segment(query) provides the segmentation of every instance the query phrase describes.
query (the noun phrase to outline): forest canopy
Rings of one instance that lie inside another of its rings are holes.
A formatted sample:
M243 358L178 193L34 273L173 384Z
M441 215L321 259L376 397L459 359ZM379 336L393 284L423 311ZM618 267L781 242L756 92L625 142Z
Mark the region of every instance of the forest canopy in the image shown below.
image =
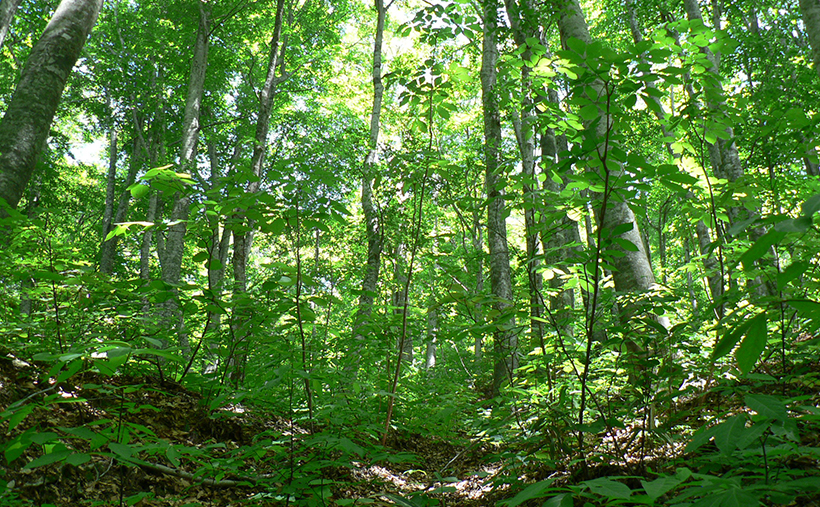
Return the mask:
M820 205L820 1L400 0L1 0L0 11L0 438L0 505L300 505L500 506L647 505L694 506L817 505L820 500L820 257L817 215Z

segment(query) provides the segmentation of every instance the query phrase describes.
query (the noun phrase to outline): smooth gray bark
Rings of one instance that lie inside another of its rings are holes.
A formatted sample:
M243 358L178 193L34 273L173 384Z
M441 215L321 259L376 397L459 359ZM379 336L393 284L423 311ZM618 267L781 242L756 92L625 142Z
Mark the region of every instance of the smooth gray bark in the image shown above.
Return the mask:
M812 51L812 60L816 71L820 77L820 0L799 0L799 6Z
M497 42L498 20L498 3L494 0L488 0L484 3L483 16L483 33L481 77L484 135L485 186L488 201L487 220L491 290L494 297L494 308L498 313L494 334L494 368L492 394L496 396L505 382L511 381L519 362L518 339L513 311L514 298L507 241L506 211L500 154L502 139L497 86L497 71L498 51Z
M114 207L115 189L111 188L112 183L111 178L115 176L115 167L109 166L109 186L107 190L106 205L106 213L108 213L108 201L110 196L113 211L113 215L108 221L104 220L103 234L100 258L100 272L110 275L113 271L114 263L119 237L115 236L106 241L107 234L112 230L114 225L125 221L128 212L131 195L127 188L136 181L136 177L141 165L142 158L141 153L143 148L139 137L135 137L133 151L130 158L129 169L119 197L116 201L116 207Z
M370 117L370 126L367 155L364 162L361 183L361 204L365 222L365 232L367 244L367 259L365 265L361 291L353 325L354 348L350 349L347 368L354 373L358 370L365 344L365 335L370 324L375 298L377 293L382 249L380 225L377 211L373 201L372 184L378 161L378 142L380 131L380 123L384 89L382 78L382 52L384 29L386 17L386 10L383 0L374 0L374 6L377 14L375 39L373 49L372 72L373 99Z
M255 178L247 185L246 192L253 195L259 191L267 149L273 100L276 94L276 89L281 80L277 75L277 70L283 58L284 44L280 50L282 34L285 0L277 0L273 34L271 38L265 82L259 92L259 104L255 129L253 149L251 160L251 170ZM233 232L234 242L234 250L232 260L234 271L234 292L238 297L247 292L247 261L252 246L253 232L250 227L243 226ZM244 212L233 218L237 224L245 224Z
M530 302L530 331L533 341L543 346L545 329L543 318L545 305L542 295L543 278L540 271L541 259L539 255L539 235L536 220L538 189L536 177L535 147L536 133L536 119L533 109L533 101L530 95L532 87L530 76L531 70L526 62L521 68L521 89L520 112L512 111L514 130L522 163L524 212L527 259L526 264ZM528 63L532 57L532 50L526 41L528 37L537 39L539 34L536 29L537 25L531 24L529 18L534 12L528 0L505 0L506 13L511 25L515 42L521 51L521 59Z
M632 224L632 229L617 236L635 245L635 251L616 248L624 255L612 258L610 263L616 268L613 274L616 290L623 292L641 292L649 290L655 284L655 279L635 216L625 199L605 199L606 207L599 206L594 210L599 227L610 231L621 225ZM559 3L560 11L559 28L562 42L566 47L568 39L575 38L587 44L592 42L586 21L577 0L566 0ZM595 134L598 140L597 157L602 166L598 171L601 180L613 182L623 175L623 169L620 165L608 158L608 154L605 149L605 141L610 135L611 119L603 104L599 104L599 117L595 122ZM590 86L595 89L598 100L605 100L607 93L604 84L600 79L596 79Z
M168 227L164 241L158 244L158 250L162 281L171 287L172 297L163 303L160 315L162 327L175 330L182 349L187 352L189 347L176 287L180 282L187 224L190 213L190 197L186 192L179 191L174 194L170 217L172 225ZM206 5L200 0L199 7L200 17L191 65L182 130L182 143L179 159L180 172L195 171L197 147L199 137L201 104L204 91L204 84L207 67L208 50L210 29Z
M0 51L2 49L4 42L9 30L11 22L17 9L22 1L20 0L0 0Z
M40 38L33 48L22 72L19 82L0 125L0 200L4 200L12 208L16 207L33 173L37 156L44 146L65 85L100 11L102 0L62 0ZM0 216L6 213L0 209Z

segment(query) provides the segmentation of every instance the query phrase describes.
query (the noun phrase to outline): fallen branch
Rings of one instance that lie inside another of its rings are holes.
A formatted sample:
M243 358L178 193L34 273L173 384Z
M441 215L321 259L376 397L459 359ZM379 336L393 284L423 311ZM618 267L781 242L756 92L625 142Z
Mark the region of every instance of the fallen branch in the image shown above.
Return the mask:
M205 485L216 487L253 487L258 483L274 477L274 475L264 475L249 477L241 477L237 479L226 479L218 480L210 478L198 476L189 472L168 467L164 465L141 461L137 464L142 467L162 473L198 482Z

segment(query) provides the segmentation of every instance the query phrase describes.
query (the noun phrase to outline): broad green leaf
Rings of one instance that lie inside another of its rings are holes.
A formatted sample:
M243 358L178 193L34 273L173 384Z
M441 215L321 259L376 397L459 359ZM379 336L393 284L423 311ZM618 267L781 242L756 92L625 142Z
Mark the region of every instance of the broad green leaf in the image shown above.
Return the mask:
M530 485L516 495L511 499L499 502L500 505L504 505L507 507L515 507L534 498L540 498L544 496L544 492L549 489L553 481L552 478L544 481L540 481Z
M677 477L664 476L649 482L642 480L640 482L647 494L653 501L656 500L679 485L684 480Z
M786 421L788 417L786 406L779 398L771 395L755 394L750 394L745 396L744 400L747 406L762 416L767 418L779 421Z
M714 435L716 431L715 427L707 428L703 427L697 431L692 438L692 439L686 446L684 452L688 453L696 451L700 447L708 442Z
M72 465L77 466L85 463L91 460L91 455L84 453L75 453L70 455L65 459L66 463Z
M812 218L815 212L820 211L820 193L810 198L805 201L802 207L803 216L810 218Z
M131 185L128 189L134 199L138 199L146 195L150 190L150 186L138 183Z
M116 442L109 442L108 446L110 450L119 456L129 458L133 455L133 450L130 446Z
M740 258L740 262L743 264L744 270L748 270L752 268L754 262L770 251L770 248L781 241L786 235L786 233L781 231L771 230L758 239Z
M66 449L61 450L45 454L37 458L26 464L23 468L26 469L31 469L59 462L65 460L73 451Z
M732 351L732 350L739 341L751 324L753 319L746 318L737 327L728 329L716 346L711 355L712 360L718 359Z
M745 429L746 418L741 415L737 415L730 418L716 426L715 437L715 444L722 453L729 454L737 448L739 440Z
M611 499L625 499L630 497L632 493L631 489L624 484L605 477L583 482L588 486L592 492Z
M787 268L777 275L777 281L778 289L781 290L792 281L802 275L811 265L810 263L806 262L797 261L790 264Z
M545 503L544 503L543 507L573 507L574 503L573 499L573 495L565 493L551 498Z
M745 337L736 351L735 354L739 369L745 373L749 373L753 368L758 359L765 348L768 335L766 313L764 312L753 318Z

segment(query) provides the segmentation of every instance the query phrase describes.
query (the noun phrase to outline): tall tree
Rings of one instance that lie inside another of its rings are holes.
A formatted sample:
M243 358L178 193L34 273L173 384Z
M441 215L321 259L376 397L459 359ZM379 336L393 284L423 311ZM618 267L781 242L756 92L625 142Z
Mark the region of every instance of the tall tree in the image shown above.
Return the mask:
M0 201L4 200L12 208L16 207L34 170L36 158L48 138L49 130L66 83L101 9L102 0L63 0L52 17L39 40L33 48L23 70L20 80L0 125ZM6 212L0 209L0 216Z
M164 303L160 318L166 327L176 330L183 350L188 348L182 313L178 299L178 292L175 287L180 281L188 219L190 214L190 197L185 191L176 191L173 196L170 217L171 224L168 228L165 241L158 243L158 255L160 263L162 281L172 287L173 296ZM200 126L200 114L207 67L210 30L208 6L201 0L198 2L199 12L199 22L191 66L182 127L182 144L179 156L179 165L182 172L195 171L197 148Z
M367 256L358 304L353 325L354 347L351 351L352 360L347 367L355 373L358 368L364 346L364 341L367 327L371 324L371 318L376 293L378 289L378 281L381 262L382 242L379 218L376 207L373 202L373 193L372 188L378 161L378 146L384 87L382 79L382 49L387 8L391 5L385 5L383 0L373 0L377 16L375 37L373 49L372 70L373 99L370 117L370 127L368 143L368 152L364 161L361 179L361 204L365 222L365 232L367 243Z
M494 308L497 312L494 334L494 369L492 391L494 396L498 394L503 383L511 380L519 362L518 339L513 311L514 298L507 240L506 211L504 188L503 168L500 163L500 152L502 145L502 137L497 82L498 42L497 43L499 5L497 0L485 0L483 7L483 28L482 61L480 73L481 83L484 133L485 186L488 200L487 222L491 289L494 299Z
M252 177L246 188L246 194L253 196L259 191L263 173L263 169L268 147L271 114L277 87L283 78L277 75L277 71L281 66L285 49L284 45L280 48L284 18L285 0L277 0L273 33L271 37L265 81L258 93L259 98L251 164ZM253 238L253 229L246 222L244 209L233 218L234 226L233 234L234 244L232 263L234 271L234 296L236 300L241 300L247 292L247 261L250 254ZM235 349L233 382L242 383L247 355L248 330L242 328L247 325L248 316L244 310L240 309L240 314L233 320L234 334L239 342L234 344Z

